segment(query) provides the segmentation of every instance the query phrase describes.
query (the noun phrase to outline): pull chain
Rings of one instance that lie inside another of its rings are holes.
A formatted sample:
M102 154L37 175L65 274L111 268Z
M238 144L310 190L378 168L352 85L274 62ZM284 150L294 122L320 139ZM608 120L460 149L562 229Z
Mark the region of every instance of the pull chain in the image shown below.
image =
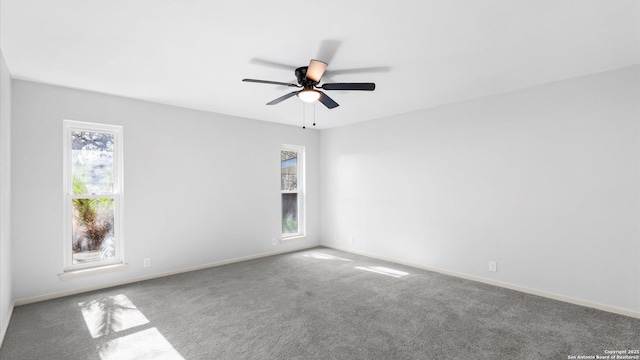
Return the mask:
M302 106L303 112L303 124L302 128L305 129L306 129L306 127L305 123L306 117L305 105L303 102Z
M316 126L315 113L316 108L316 104L314 102L313 107L313 126Z

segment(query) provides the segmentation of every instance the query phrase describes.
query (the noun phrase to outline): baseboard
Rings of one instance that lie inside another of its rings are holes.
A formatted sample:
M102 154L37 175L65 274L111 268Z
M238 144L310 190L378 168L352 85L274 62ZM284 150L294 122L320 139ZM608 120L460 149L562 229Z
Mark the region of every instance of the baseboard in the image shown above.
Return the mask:
M1 323L0 334L0 348L2 347L5 336L7 332L10 321L12 316L13 310L16 305L15 301L11 306L7 315L6 319L2 325Z
M87 292L97 290L148 280L174 275L194 271L235 263L261 258L313 248L320 246L320 242L307 245L288 249L262 253L255 255L240 257L221 261L192 267L175 270L146 276L94 286L75 289L52 293L16 300L14 306L24 305L53 299Z
M631 310L616 307L588 301L544 291L498 281L456 272L432 267L425 266L379 255L358 250L333 244L321 243L321 246L378 259L425 270L439 273L482 283L504 288L551 299L595 309L630 317L640 319L640 312L636 312Z

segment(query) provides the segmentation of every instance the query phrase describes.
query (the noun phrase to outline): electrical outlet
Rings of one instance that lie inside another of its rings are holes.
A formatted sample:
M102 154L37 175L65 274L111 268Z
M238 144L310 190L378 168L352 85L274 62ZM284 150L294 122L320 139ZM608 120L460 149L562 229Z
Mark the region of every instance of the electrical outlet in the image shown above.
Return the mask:
M352 236L350 236L349 239L350 244L353 244L354 242L354 237Z
M143 266L146 267L150 267L151 265L151 259L149 258L144 258L143 261Z
M494 261L490 261L489 264L489 271L494 272L498 271L497 270L497 263Z
M277 245L277 238L272 238L272 245Z

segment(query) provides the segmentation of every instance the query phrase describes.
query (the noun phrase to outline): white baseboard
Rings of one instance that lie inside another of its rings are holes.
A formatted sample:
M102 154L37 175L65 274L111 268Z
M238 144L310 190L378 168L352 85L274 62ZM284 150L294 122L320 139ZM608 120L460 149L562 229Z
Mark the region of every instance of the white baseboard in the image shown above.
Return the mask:
M16 305L15 301L11 306L8 313L6 318L3 324L1 324L0 331L0 347L1 349L6 334L8 329L9 324L12 316L13 310Z
M325 243L321 243L321 246L378 259L416 268L440 273L468 280L474 281L525 293L560 301L582 306L596 309L621 315L640 319L640 312L636 312L631 310L616 307L588 301L544 291L484 278L432 267L425 266L379 255L337 245Z
M62 297L97 290L158 278L219 266L271 256L303 250L318 247L321 243L314 243L308 245L282 250L267 252L255 255L240 257L202 265L165 272L126 280L113 282L95 286L86 287L75 289L52 293L16 300L13 306L18 306Z

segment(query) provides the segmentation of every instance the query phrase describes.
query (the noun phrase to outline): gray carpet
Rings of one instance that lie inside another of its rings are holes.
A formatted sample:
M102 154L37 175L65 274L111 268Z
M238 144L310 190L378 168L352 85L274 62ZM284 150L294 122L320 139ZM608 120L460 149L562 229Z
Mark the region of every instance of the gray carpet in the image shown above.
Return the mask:
M0 350L0 359L99 359L103 360L150 359L190 360L195 359L567 359L569 355L603 355L605 350L640 349L640 320L617 315L325 248L308 250L249 261L86 293L15 308L3 346Z

